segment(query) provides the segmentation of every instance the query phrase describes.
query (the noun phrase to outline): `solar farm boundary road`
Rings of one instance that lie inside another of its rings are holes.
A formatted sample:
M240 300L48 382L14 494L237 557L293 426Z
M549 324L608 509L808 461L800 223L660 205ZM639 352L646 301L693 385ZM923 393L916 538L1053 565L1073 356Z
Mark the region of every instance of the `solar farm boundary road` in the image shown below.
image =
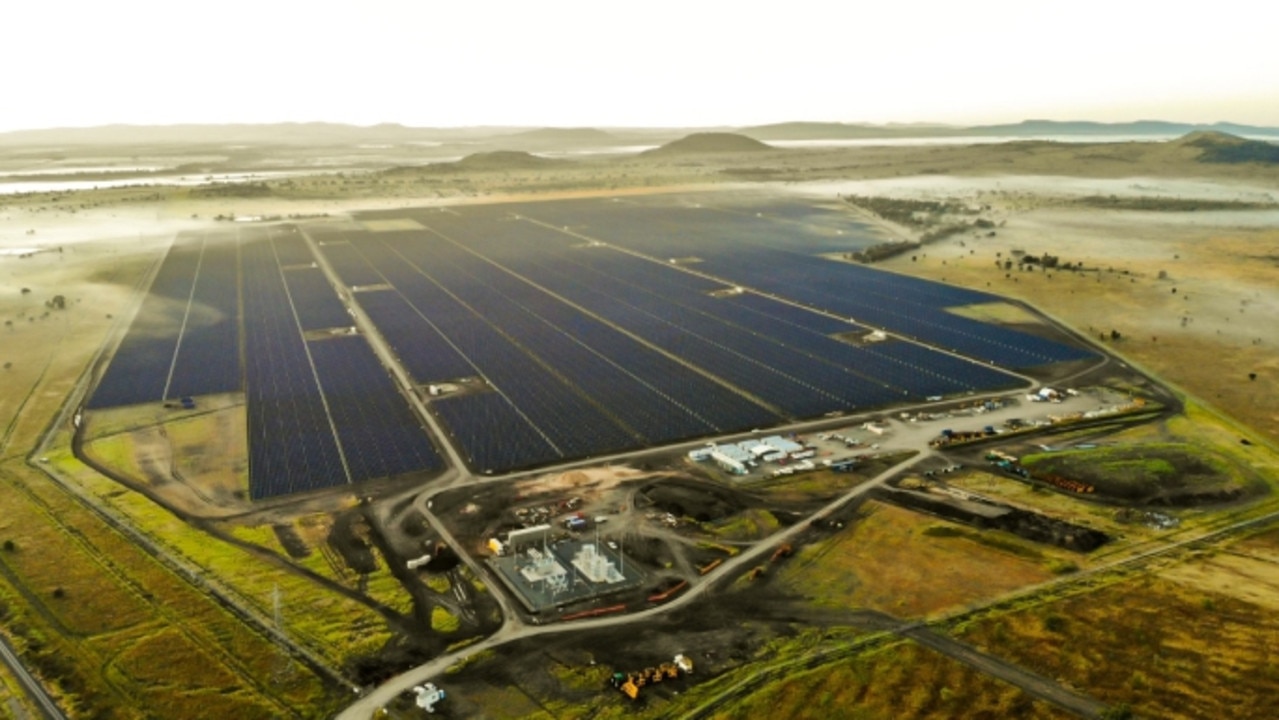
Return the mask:
M468 479L470 474L457 449L446 440L448 436L432 414L428 410L416 391L415 385L372 320L355 300L353 292L345 285L320 248L318 242L301 226L295 226L306 241L319 266L334 287L343 289L338 295L351 314L357 327L379 358L384 367L389 370L417 415L429 428L434 436L435 444L442 452L448 466L436 482L452 483Z
M522 214L516 218L568 236L603 246L618 252L630 255L662 267L671 268L708 280L747 291L755 295L838 320L849 321L847 317L825 310L804 305L788 298L763 291L682 265L672 265L646 254L559 226L547 223ZM1012 369L984 363L973 358L920 340L903 336L889 329L854 320L857 325L879 331L898 341L909 343L1020 379L1031 386L1039 383L1036 379Z

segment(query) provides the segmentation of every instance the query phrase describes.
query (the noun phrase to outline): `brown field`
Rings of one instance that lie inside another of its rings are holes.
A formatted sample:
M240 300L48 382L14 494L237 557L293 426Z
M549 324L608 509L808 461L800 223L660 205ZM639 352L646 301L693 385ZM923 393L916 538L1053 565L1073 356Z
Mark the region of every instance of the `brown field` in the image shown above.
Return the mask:
M962 640L1046 676L1057 678L1109 704L1129 704L1139 716L1166 718L1273 718L1275 697L1279 697L1279 666L1272 648L1279 647L1279 616L1275 612L1273 590L1279 583L1279 557L1275 553L1275 531L1266 537L1234 543L1152 575L1137 576L1090 592L971 622L956 632Z
M934 718L939 720L959 717L994 720L1002 718L1068 718L1072 715L1025 695L1020 689L989 677L933 651L910 642L906 642L846 661L789 676L786 682L772 685L736 702L711 716L715 720L734 720L760 717L760 708L768 708L769 716L783 718L842 718L870 720L909 718Z
M1253 228L1242 223L1247 213L1224 213L1217 224L1194 220L1194 213L1106 211L1049 207L1016 208L1013 201L989 194L1008 221L995 237L960 237L924 247L915 262L906 254L880 264L887 269L997 293L1027 301L1095 340L1114 329L1123 336L1119 341L1104 340L1104 346L1190 393L1274 443L1279 440L1279 343L1279 326L1272 322L1279 309L1279 234L1264 224ZM1050 253L1069 263L1083 262L1088 272L1005 270L994 265L1016 249L1035 256ZM967 180L969 188L993 187L997 181Z
M151 710L185 704L187 695L234 694L238 705L259 709L245 716L266 717L279 714L280 702L302 701L319 709L332 701L322 680L295 662L278 657L271 642L248 629L237 619L89 514L38 473L11 463L0 474L6 490L0 497L4 522L0 532L15 548L0 553L3 574L0 589L10 613L5 626L34 669L86 714L107 717L109 708L116 708L114 717L135 717L123 708L138 706L129 699L147 693ZM287 682L273 687L261 684L262 672L279 663L291 673ZM183 717L218 717L201 713ZM172 656L165 662L162 648Z
M1034 545L1010 535L998 534L1011 548L1024 549L1025 555L1014 554L974 540L967 536L927 536L928 528L949 523L890 505L869 501L843 531L826 541L800 549L779 573L777 581L820 606L875 609L903 618L923 617L987 599L1049 579L1053 575L1041 559L1031 559L1040 552Z

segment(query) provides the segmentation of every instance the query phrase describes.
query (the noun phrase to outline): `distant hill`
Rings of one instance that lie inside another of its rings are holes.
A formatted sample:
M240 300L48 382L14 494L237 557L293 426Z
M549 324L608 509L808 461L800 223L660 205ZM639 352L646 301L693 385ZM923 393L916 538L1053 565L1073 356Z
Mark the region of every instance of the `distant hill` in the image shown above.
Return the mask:
M1243 135L1258 135L1279 137L1279 128L1243 125L1231 123L1191 124L1152 120L1117 123L1107 123L1088 121L1027 120L1013 124L974 126L964 129L960 135L997 136L1107 135L1181 135L1198 131L1212 131Z
M469 141L507 134L519 128L474 127L470 128L415 128L392 123L364 126L319 122L305 123L243 124L190 124L157 126L113 125L83 128L60 128L14 131L0 134L0 147L29 146L81 146L104 145L127 146L189 145L266 145L321 146L370 144L395 144L424 141L438 142Z
M936 124L892 124L882 125L828 122L789 122L739 128L737 132L759 140L814 140L946 137L1004 137L1099 136L1175 136L1197 131L1213 131L1242 135L1279 137L1279 128L1222 123L1208 125L1149 120L1121 123L1107 123L1087 121L1024 120L1018 123L961 127Z
M853 124L830 122L801 122L797 121L739 128L738 133L763 141L772 140L812 140L911 137L947 136L959 133L963 130L952 126L925 124L904 125L900 124L883 125Z
M472 171L491 171L541 169L575 165L572 161L542 157L521 151L501 150L497 151L474 153L456 161L393 167L382 172L387 175L398 176L427 173L425 174L443 174Z
M120 146L145 147L184 146L316 146L396 145L414 143L458 143L537 150L554 147L593 147L657 142L687 131L668 128L532 128L491 126L456 128L413 127L392 123L362 126L322 122L251 124L108 125L95 127L27 130L0 133L0 147ZM1226 123L1190 124L1151 120L1123 123L1080 121L1027 120L1019 123L965 127L930 124L893 124L877 125L833 122L788 122L755 126L720 132L721 128L705 129L691 137L705 136L700 142L712 143L711 138L726 135L762 141L918 137L1031 137L1085 135L1178 136L1198 131L1215 131L1234 135L1279 138L1279 128ZM750 150L743 146L728 146L728 151ZM718 152L710 148L699 152Z
M472 170L489 170L541 168L569 164L570 161L542 157L522 151L501 150L497 151L476 153L463 158L456 163L460 168Z
M1175 141L1175 145L1198 148L1201 152L1196 159L1202 163L1236 164L1241 163L1279 164L1279 145L1268 142L1247 139L1216 131L1195 131Z
M694 133L651 150L645 151L642 155L648 156L681 155L711 153L732 153L765 151L776 149L751 137L735 133L719 132L708 132L704 133Z
M597 145L611 145L617 143L618 137L602 130L594 128L570 128L548 127L518 132L508 136L507 139L537 143L572 145L582 146Z

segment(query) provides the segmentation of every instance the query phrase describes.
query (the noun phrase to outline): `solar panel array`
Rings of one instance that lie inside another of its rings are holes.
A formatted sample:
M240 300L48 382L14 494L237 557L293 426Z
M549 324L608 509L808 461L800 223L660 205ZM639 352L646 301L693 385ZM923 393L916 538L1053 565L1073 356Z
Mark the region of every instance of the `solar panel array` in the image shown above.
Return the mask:
M442 460L415 415L363 337L346 334L307 342L307 331L351 326L353 321L300 234L291 229L248 228L241 243L231 236L180 236L161 265L151 291L87 405L94 409L245 389L249 442L250 496L257 499L443 467Z
M347 473L319 385L317 381L272 242L266 236L246 241L242 248L243 265L246 395L248 416L250 490L253 498L268 497L346 484Z
M444 463L432 445L419 419L401 397L394 382L363 337L348 335L307 342L308 349L343 452L351 481L356 482L424 470L439 470Z
M178 237L159 267L148 294L89 401L86 407L96 409L160 401L170 397L194 394L186 391L227 392L240 389L239 364L229 370L225 363L227 353L238 359L238 341L232 337L233 351L224 353L214 349L207 377L200 373L201 354L226 337L225 327L235 324L238 313L237 302L226 295L225 287L235 290L235 244L220 245L218 239L207 242L199 234L183 234ZM184 350L179 343L180 338L188 341Z
M1023 368L1093 357L1094 353L1077 347L955 315L947 308L1002 300L996 296L849 263L833 262L820 256L821 252L843 252L873 243L872 234L850 223L844 236L806 231L778 206L766 206L764 215L705 204L669 203L655 205L588 200L516 206L505 211L525 214L554 225L569 225L585 235L661 258L697 255L697 269L728 281L876 326L925 343L1003 367Z
M245 388L247 403L251 495L259 498L444 467L426 432L363 335L329 332L355 323L338 293L349 293L415 383L450 386L450 393L430 399L432 412L473 470L494 473L926 398L1015 387L1022 381L995 366L1018 368L1090 356L1085 350L956 316L948 307L998 300L993 296L823 259L820 254L855 249L874 240L845 214L783 200L715 208L677 201L583 201L413 211L414 223L384 223L377 232L337 224L315 228L321 252L346 288L335 289L303 236L294 229L247 228L239 244L181 236L161 266L147 300L88 404L93 409ZM905 339L865 345L847 339L881 327Z
M242 389L242 377L240 355L239 259L237 245L228 238L214 238L206 242L184 328L180 337L165 399L232 392Z
M495 472L562 459L579 458L939 395L1015 387L1022 381L993 367L903 341L858 346L835 336L868 332L870 328L813 309L785 294L742 293L733 279L710 271L728 254L769 251L760 238L758 248L736 236L693 246L674 238L634 245L643 255L593 242L593 237L614 242L610 227L632 241L663 229L678 234L683 227L652 208L631 208L594 235L577 234L583 223L616 209L613 204L568 202L515 206L479 206L412 213L425 230L344 233L344 242L328 242L322 251L343 273L376 276L383 290L355 295L418 383L437 383L460 377L478 377L463 396L436 399L432 407L475 468ZM804 248L827 248L843 215L817 211L818 242L790 232L772 246L789 248L769 261L796 264ZM721 213L728 234L759 219L745 213ZM814 211L787 213L781 222L814 224ZM690 273L679 263L655 262L650 253L662 258L698 257ZM924 283L932 298L941 303L934 284Z
M298 318L303 330L320 330L330 328L350 327L354 325L354 321L341 301L323 271L316 267L308 266L285 270L284 276L292 302L298 313Z

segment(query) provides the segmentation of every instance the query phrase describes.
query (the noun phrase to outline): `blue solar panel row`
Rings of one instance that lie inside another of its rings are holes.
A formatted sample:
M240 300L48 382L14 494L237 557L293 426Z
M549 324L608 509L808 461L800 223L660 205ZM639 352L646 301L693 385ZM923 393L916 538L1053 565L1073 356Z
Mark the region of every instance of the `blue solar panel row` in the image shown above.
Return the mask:
M250 494L255 499L341 485L349 480L294 311L289 300L272 241L262 236L246 240L242 247L244 286L244 319L249 448Z
M615 324L732 382L735 386L749 390L794 417L810 417L863 404L885 402L888 393L843 370L779 346L762 334L736 328L680 302L715 301L704 292L722 285L603 248L557 250L549 239L542 243L540 234L552 231L507 224L526 239L537 238L541 252L519 269L523 276L535 275L538 283L586 307ZM488 244L503 231L500 224L483 225L483 238L474 245L487 252ZM650 275L650 267L671 276L670 280ZM608 268L611 274L596 270L596 265Z
M309 342L308 347L353 482L420 471L442 469L443 462L421 426L421 422L400 394L394 382L362 336L336 336Z
M182 235L177 238L166 256L138 313L87 404L89 410L160 401L163 397L202 252L203 244L197 235Z
M633 327L648 340L692 360L698 358L702 364L792 414L804 417L902 398L900 389L894 390L843 367L780 346L760 327L727 325L707 308L733 315L734 307L725 300L709 297L708 291L726 287L721 284L603 248L571 250L562 242L556 242L551 231L508 223L481 224L482 230L469 245L492 257L508 257L519 262L519 253L501 254L518 240L536 241L539 251L537 260L525 259L518 272L567 297L576 294L581 303L623 327ZM601 279L593 294L582 294L581 284L589 281L593 269ZM629 319L620 314L619 302L630 305ZM503 233L513 233L507 246L499 245ZM760 316L750 318L754 326L771 318ZM825 338L815 337L819 341L842 346ZM450 228L448 232L462 232L466 228ZM607 312L599 304L613 303ZM696 343L716 345L697 349ZM766 364L761 360L766 354L771 358Z
M614 417L615 422L639 437L646 444L657 444L678 438L708 434L716 429L687 407L666 396L625 367L585 343L573 333L551 322L547 316L554 315L571 328L576 322L572 316L582 314L526 283L444 241L426 238L411 245L402 240L406 254L412 252L430 258L433 266L441 268L455 291L505 335L520 345L530 356L530 361L543 363L571 379L574 386L605 412L611 407L624 411L624 417ZM636 344L637 353L647 350Z
M806 231L803 226L777 221L765 213L724 212L715 208L668 204L659 206L593 201L574 201L472 211L482 213L522 213L557 224L570 224L587 235L620 244L660 258L687 255L692 248L703 261L696 268L734 282L883 327L984 361L1017 368L1092 357L1088 351L1004 328L962 318L946 312L944 308L998 300L995 296L816 257L818 253L858 246L859 241L849 237L833 246L830 234Z
M545 366L531 361L529 355L478 313L444 287L445 278L427 274L407 256L397 253L379 239L360 243L360 249L375 267L386 276L421 315L430 318L476 368L520 409L521 414L565 457L583 457L637 446L638 439L621 427L598 407Z
M418 383L439 383L477 375L475 368L446 341L444 337L395 290L356 293L355 297L361 307L377 327L411 377Z
M853 388L857 380L830 366L825 366L778 346L762 336L758 337L673 304L665 299L619 283L615 277L583 272L583 268L561 269L556 291L590 306L601 317L757 396L789 416L799 418L818 416L834 410L846 410L858 405L885 401L884 394L866 387ZM865 400L855 400L861 391Z
M300 324L305 331L352 326L354 322L347 309L338 297L335 290L319 267L301 267L283 271L290 298L297 311Z
M356 248L346 242L329 241L321 245L321 251L343 283L351 288L381 284L385 281L380 274L367 262Z
M480 473L500 472L552 462L561 458L561 453L521 415L506 397L494 391L436 400L432 406L448 430L450 438L461 451L470 466Z
M285 268L315 264L316 260L309 246L300 231L295 227L290 227L275 230L272 242L279 265Z
M238 245L231 238L214 238L206 240L189 312L186 318L166 395L167 399L239 391L242 386L242 376L240 344L239 271Z
M910 299L909 286L917 281L904 277L900 294L889 295L886 291L875 292L857 282L856 275L873 270L848 264L847 270L841 265L813 258L798 258L788 263L782 256L767 260L776 270L763 274L754 262L748 263L736 258L723 258L707 264L719 273L766 292L786 295L806 304L911 337L941 348L962 353L983 361L1011 367L1025 367L1092 357L1090 352L1025 333L957 316L941 307L928 307ZM956 298L947 307L970 304L973 298ZM987 303L995 298L986 297L978 300ZM885 283L877 281L874 286L882 288Z

